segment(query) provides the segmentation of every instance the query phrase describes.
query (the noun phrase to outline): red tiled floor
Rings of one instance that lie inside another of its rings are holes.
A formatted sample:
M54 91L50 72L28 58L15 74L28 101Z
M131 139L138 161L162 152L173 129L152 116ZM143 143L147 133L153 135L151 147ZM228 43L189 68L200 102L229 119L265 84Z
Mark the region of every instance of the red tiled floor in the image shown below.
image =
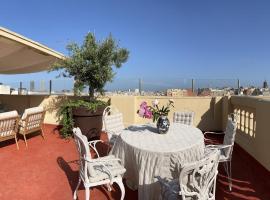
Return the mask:
M28 139L28 149L26 149L23 140L19 141L20 150L16 150L16 147L13 141L0 144L0 200L44 200L48 199L63 200L72 199L72 194L78 179L78 164L75 162L78 158L77 151L73 140L66 140L59 138L58 131L54 130L55 126L45 125L45 141L41 136L36 135ZM229 192L227 185L227 180L224 174L224 170L220 166L220 173L218 177L217 188L217 193L216 195L218 200L227 199L231 199L270 200L270 173L252 159L249 155L236 145L233 157L233 191ZM120 192L117 186L114 186L113 192L109 192L105 189L101 187L97 187L91 190L91 199L103 200L112 199L120 199ZM126 188L126 199L130 200L137 199L137 193ZM84 199L84 188L81 186L78 193L80 200Z
M270 200L270 172L263 167L238 145L235 143L234 147L232 163L232 179L233 187L231 193L228 189L228 184L226 174L221 163L219 169L219 173L217 181L217 186L216 199L221 200L226 199L239 200L237 199L250 200ZM221 143L223 137L212 138L215 142L213 143Z

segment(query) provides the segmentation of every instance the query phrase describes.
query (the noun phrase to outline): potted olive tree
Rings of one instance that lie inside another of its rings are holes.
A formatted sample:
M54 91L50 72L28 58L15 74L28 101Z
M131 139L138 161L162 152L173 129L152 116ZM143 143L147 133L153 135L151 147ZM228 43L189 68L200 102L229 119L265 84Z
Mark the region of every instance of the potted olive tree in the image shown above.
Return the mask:
M107 83L112 81L115 75L113 67L119 68L127 61L129 53L127 49L119 47L117 42L113 39L112 35L110 35L102 41L98 41L93 33L88 33L85 37L82 46L74 43L68 45L67 49L69 53L69 57L55 64L52 70L60 70L60 75L67 77L74 77L74 94L78 97L85 88L88 88L88 93L89 97L85 98L81 97L66 101L65 103L61 105L59 112L60 116L60 123L63 127L61 131L62 136L67 137L71 135L72 128L73 126L80 127L83 133L90 139L95 138L100 136L102 125L102 113L107 103L98 99L99 95L104 95L104 88Z

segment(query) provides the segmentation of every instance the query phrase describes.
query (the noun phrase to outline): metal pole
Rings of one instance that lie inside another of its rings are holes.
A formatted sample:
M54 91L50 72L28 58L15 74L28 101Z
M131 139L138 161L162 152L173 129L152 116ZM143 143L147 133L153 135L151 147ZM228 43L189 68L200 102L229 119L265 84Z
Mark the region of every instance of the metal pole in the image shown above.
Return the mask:
M194 79L192 79L192 93L194 93Z
M49 83L49 93L51 96L52 90L52 80L50 80Z
M237 83L238 91L238 96L240 93L240 81L241 80L237 79Z
M20 85L18 93L20 96L22 93L22 82L20 82Z
M139 93L141 96L142 92L142 79L140 77L139 82Z

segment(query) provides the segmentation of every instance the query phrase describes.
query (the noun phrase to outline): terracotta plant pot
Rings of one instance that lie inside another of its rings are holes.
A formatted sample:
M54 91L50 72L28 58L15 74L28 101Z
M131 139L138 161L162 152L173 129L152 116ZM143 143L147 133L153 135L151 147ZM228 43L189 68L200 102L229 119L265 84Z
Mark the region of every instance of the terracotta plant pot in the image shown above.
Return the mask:
M95 111L91 111L84 107L80 107L78 108L73 108L72 112L74 121L74 127L79 127L81 130L83 135L85 135L89 141L90 140L99 139L100 137L101 132L102 128L102 117L105 107L100 107Z

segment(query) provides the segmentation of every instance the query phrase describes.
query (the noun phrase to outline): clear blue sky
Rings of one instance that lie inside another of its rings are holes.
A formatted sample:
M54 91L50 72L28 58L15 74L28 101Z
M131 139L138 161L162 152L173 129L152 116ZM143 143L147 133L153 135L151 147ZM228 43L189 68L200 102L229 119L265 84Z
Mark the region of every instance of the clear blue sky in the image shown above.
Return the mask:
M140 77L166 77L163 79L178 78L238 78L247 80L270 79L270 1L240 0L214 0L210 1L204 0L182 0L151 0L94 0L55 0L37 1L7 0L1 2L0 25L46 45L66 55L65 45L70 41L81 42L85 34L89 31L95 32L98 38L103 38L110 33L120 42L120 46L130 49L130 57L128 61L121 69L117 70L117 77L125 79ZM12 76L0 76L2 80L32 80L54 78L55 74L39 73L34 75Z

